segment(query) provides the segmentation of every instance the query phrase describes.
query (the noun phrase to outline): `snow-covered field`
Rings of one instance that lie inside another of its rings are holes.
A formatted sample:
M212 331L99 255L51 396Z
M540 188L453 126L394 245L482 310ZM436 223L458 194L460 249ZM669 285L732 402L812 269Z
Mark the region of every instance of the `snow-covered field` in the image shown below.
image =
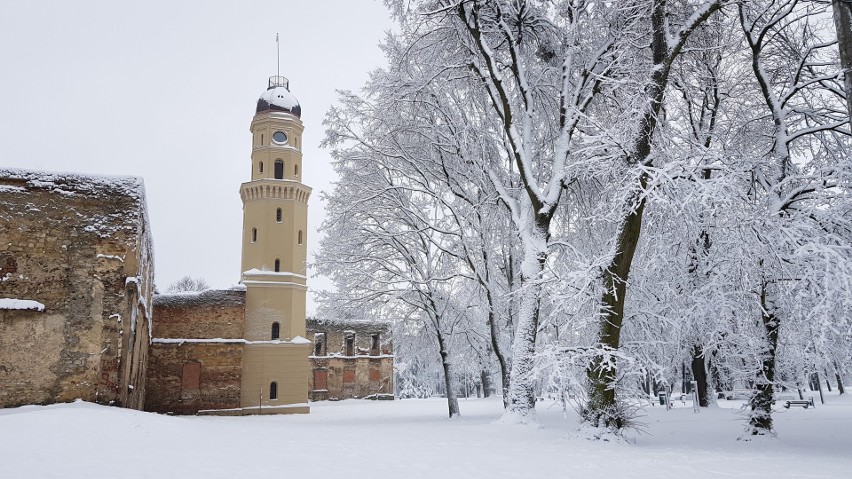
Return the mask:
M0 410L0 478L173 478L277 477L282 478L367 478L384 477L413 478L705 478L852 478L852 398L832 395L814 409L781 409L776 415L778 438L746 442L737 440L743 424L731 403L695 414L687 402L667 412L663 407L649 407L643 417L644 433L632 433L632 443L593 442L576 435L576 415L571 413L566 421L558 407L549 402L538 406L540 428L496 423L501 411L499 399L461 399L462 419L445 419L446 403L441 399L390 401L351 401L311 403L312 413L306 416L200 417L170 417L79 402L45 407L33 406Z

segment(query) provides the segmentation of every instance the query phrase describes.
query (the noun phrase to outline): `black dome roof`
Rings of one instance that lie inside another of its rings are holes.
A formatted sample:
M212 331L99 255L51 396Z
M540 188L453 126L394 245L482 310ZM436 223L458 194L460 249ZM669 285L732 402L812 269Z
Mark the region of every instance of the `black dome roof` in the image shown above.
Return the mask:
M290 113L298 117L301 115L301 108L298 101L288 89L289 83L285 77L281 76L274 76L269 78L269 87L259 98L257 104L256 113L268 111L280 111Z

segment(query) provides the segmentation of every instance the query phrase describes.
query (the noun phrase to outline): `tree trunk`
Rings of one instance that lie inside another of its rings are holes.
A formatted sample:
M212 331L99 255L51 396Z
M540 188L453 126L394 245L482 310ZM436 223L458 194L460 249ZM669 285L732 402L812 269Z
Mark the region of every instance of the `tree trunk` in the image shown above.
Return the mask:
M460 412L456 390L454 386L453 374L453 370L447 349L445 339L440 327L436 329L444 375L444 379L448 404L449 418L460 416ZM436 321L436 325L440 325L440 321Z
M518 322L512 347L511 371L510 376L511 380L508 391L508 402L506 414L523 423L534 420L536 402L533 379L534 375L534 358L536 338L538 329L541 286L540 282L547 258L547 243L549 236L550 216L536 215L536 222L532 232L527 234L531 237L524 238L524 260L521 266L521 283Z
M495 306L492 294L489 288L486 287L485 290L488 307L488 318L487 320L489 328L491 348L497 359L500 370L502 384L503 400L504 409L508 407L509 389L511 381L510 372L510 368L501 347L499 339L499 329L496 323L494 310Z
M826 367L826 369L824 372L826 386L828 390L828 392L832 392L832 389L829 378L830 377Z
M766 345L761 362L761 369L758 373L755 382L755 390L749 402L750 414L749 423L752 435L773 434L772 418L773 388L775 372L777 344L780 326L780 322L777 316L774 301L767 298L767 284L764 283L761 291L762 323L766 341Z
M483 369L480 374L480 378L482 391L482 396L487 399L492 394L492 390L493 386L491 380L491 376L490 372Z
M845 389L843 384L841 375L839 371L836 371L835 374L839 395L841 395L845 394Z
M847 0L832 0L834 19L838 40L838 44L840 52L840 63L845 73L844 78L844 82L850 126L852 128L852 4Z
M708 377L705 362L704 352L702 348L697 345L693 347L692 356L692 361L691 366L693 377L697 383L699 403L699 407L708 407L709 403L708 398Z
M626 207L630 209L636 201L639 205L634 209L630 210L623 222L617 238L615 249L616 253L604 274L603 280L605 291L601 299L600 311L602 318L598 338L600 352L593 359L587 371L589 386L589 396L587 405L583 412L583 418L593 426L620 429L627 425L627 416L616 403L617 362L615 355L620 345L620 334L624 316L624 307L628 275L634 254L639 240L645 203L640 192L636 192L628 201ZM640 177L641 192L645 189L648 176L644 173Z

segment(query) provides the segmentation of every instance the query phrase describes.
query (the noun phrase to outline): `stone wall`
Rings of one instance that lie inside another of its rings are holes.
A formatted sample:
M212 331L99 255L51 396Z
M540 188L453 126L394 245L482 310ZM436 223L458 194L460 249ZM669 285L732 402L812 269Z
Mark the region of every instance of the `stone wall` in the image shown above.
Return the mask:
M159 295L154 296L153 340L148 368L146 410L160 413L193 414L205 410L239 408L240 400L244 346L242 340L245 317L245 290L210 290L209 291Z
M309 396L311 400L333 400L371 397L385 399L393 399L393 347L390 329L387 324L368 321L324 321L308 318L307 325L308 339L312 341L312 349L310 358L312 371L309 380Z
M0 407L70 401L78 398L101 403L141 408L144 401L149 328L150 294L153 283L153 257L142 182L135 178L109 178L0 169L0 297L32 300L44 304L43 311L0 310Z

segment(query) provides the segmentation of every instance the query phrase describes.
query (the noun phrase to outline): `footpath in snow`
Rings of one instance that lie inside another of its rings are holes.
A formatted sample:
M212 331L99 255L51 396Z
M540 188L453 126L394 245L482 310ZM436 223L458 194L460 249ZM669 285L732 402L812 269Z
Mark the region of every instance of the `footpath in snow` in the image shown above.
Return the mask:
M215 478L260 477L304 478L319 477L373 478L377 477L416 478L691 478L852 478L852 397L828 396L828 404L809 409L794 408L776 413L778 438L746 442L738 441L744 422L730 403L695 414L689 404L677 402L673 411L651 406L644 412L642 432L631 433L631 444L590 441L577 436L576 414L571 412L566 420L558 406L548 402L538 407L540 427L496 424L502 408L498 399L461 400L462 419L446 420L446 401L439 399L390 401L351 401L311 403L312 413L306 416L174 417L83 403L0 409L0 477L5 478Z

